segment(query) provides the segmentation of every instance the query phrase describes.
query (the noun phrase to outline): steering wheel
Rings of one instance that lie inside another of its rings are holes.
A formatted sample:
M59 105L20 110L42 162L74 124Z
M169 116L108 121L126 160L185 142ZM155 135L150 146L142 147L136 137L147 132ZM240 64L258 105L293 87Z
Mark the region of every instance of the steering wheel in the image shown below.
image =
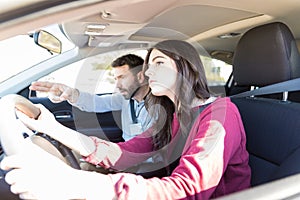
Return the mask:
M5 96L0 99L0 109L3 114L4 120L3 117L0 121L0 139L1 145L6 155L12 155L22 151L20 144L26 139L30 139L33 143L37 145L49 153L57 157L73 168L80 169L79 165L76 158L73 153L68 147L44 134L35 134L28 129L24 124L17 119L16 112L15 114L16 109L24 113L28 116L32 118L37 119L40 114L40 110L32 102L25 98L19 95L15 94L10 94Z

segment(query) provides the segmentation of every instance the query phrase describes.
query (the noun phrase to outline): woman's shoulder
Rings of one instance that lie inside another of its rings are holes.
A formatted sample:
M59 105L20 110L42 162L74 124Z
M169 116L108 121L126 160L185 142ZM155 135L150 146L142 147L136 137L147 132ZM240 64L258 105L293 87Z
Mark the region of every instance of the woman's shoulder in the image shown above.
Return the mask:
M212 101L208 103L208 104L204 110L202 111L205 112L214 113L224 112L225 115L227 113L225 112L230 112L230 111L234 113L239 113L239 112L236 106L231 100L229 97L214 97Z
M208 103L210 107L214 107L212 106L217 107L215 106L224 107L235 107L235 105L231 100L229 97L210 97L207 101L207 105Z

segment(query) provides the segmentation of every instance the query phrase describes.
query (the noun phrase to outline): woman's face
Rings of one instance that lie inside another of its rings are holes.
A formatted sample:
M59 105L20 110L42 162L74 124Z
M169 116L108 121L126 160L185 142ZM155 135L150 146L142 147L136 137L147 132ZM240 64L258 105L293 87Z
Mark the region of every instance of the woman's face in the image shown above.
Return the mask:
M156 96L167 96L174 102L176 84L177 76L177 70L176 65L173 59L172 59L158 50L157 49L153 49L150 54L148 64L148 68L145 73L145 75L149 77L149 85L151 89L152 94Z

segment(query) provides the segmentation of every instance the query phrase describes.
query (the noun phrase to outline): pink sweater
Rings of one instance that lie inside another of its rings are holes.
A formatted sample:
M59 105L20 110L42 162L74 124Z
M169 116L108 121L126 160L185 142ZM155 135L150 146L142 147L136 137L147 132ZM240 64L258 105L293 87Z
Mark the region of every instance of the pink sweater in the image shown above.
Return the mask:
M250 178L251 174L248 162L248 154L246 150L246 140L244 128L237 107L227 98L218 98L217 100L204 109L193 125L186 142L180 160L180 162L169 177L144 179L143 177L127 173L119 173L109 175L115 187L116 195L121 199L200 199L210 199L244 189L250 187ZM151 154L152 148L151 140L148 136L150 131L146 132L135 138L129 141L118 144L122 152L121 156L114 165L109 165L109 155L104 159L107 159L105 167L111 167L115 169L124 169L147 158ZM174 138L179 128L178 120L174 117L172 129L172 134ZM91 155L85 159L92 163L101 165L94 155ZM94 139L96 143L101 140Z

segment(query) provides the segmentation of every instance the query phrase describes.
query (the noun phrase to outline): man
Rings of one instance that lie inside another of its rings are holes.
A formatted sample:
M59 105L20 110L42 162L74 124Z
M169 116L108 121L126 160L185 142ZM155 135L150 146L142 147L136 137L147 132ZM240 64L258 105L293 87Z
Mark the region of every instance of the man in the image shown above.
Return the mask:
M35 82L29 87L32 90L50 93L49 98L51 101L57 103L66 100L74 106L84 111L91 112L102 112L122 110L121 118L122 122L123 138L125 141L129 140L147 129L151 126L151 120L145 107L144 102L144 98L149 92L149 85L142 71L142 67L144 60L139 56L132 54L128 54L118 58L112 62L112 66L114 69L114 75L116 82L116 86L119 91L119 93L108 95L99 96L94 94L83 92L60 83L42 82Z

